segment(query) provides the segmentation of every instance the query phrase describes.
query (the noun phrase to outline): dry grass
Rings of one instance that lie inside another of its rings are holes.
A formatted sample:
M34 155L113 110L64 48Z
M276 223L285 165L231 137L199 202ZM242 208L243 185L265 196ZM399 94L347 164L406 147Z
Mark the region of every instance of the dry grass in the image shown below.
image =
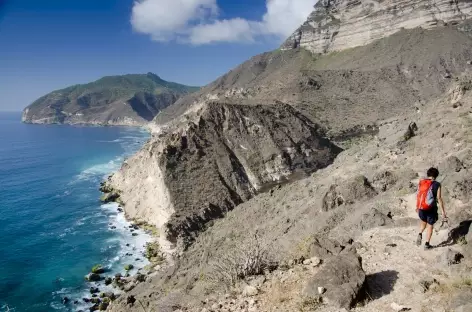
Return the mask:
M236 247L234 250L230 250L211 264L211 269L212 275L208 277L210 281L230 287L234 286L238 281L248 276L258 275L263 273L267 269L271 267L267 245L263 244L257 236L255 236L244 244Z
M310 298L304 298L299 305L298 309L299 311L300 312L305 312L316 311L322 304L322 298L320 297L312 297Z

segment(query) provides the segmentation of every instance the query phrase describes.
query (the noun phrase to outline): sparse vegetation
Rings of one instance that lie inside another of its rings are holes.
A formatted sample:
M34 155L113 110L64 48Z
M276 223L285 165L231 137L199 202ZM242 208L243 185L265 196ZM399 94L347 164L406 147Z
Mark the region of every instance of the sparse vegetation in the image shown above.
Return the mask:
M146 248L145 255L148 260L153 263L158 264L159 264L165 261L165 259L161 251L160 252L160 247L158 242L154 241L155 242L149 242L146 244Z
M263 273L265 269L269 269L272 265L269 259L267 245L262 244L258 237L256 236L243 245L239 246L229 254L225 254L212 264L212 269L213 275L211 278L214 282L221 283L228 287L235 285L237 281L246 277Z
M320 306L322 303L322 298L320 297L312 297L308 298L304 298L300 304L299 309L300 312L308 312L313 311L320 307Z
M457 243L460 245L462 245L462 246L467 244L467 241L465 236L461 236L457 239Z

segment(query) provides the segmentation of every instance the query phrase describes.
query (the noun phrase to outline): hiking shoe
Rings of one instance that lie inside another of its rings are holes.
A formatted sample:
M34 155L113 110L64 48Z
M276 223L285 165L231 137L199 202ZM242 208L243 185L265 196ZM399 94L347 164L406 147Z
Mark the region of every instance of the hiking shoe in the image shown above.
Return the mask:
M424 246L424 249L427 250L434 248L427 242L426 242Z
M422 241L422 235L420 232L420 235L419 233L416 241L416 245L419 246L421 245Z

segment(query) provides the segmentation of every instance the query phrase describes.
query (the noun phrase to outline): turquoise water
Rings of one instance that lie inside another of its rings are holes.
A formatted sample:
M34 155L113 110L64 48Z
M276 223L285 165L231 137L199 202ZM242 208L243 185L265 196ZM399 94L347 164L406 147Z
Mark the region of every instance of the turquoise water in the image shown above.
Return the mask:
M11 311L74 311L85 308L81 298L86 297L88 285L83 278L94 264L101 263L108 267L110 275L121 271L124 263L137 263L137 267L144 266L146 260L137 259L148 236L140 231L138 236L132 236L122 214L118 212L115 204L101 205L99 201L100 193L98 189L99 183L110 173L118 169L124 158L135 152L148 137L147 133L139 129L115 127L81 127L50 125L27 125L20 122L20 113L0 113L0 311L6 310L7 304ZM72 299L66 306L62 302L64 295Z

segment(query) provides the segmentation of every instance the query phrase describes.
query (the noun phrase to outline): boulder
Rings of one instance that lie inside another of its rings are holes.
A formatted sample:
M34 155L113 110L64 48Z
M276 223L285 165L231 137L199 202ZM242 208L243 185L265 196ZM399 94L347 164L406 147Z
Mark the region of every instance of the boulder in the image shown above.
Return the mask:
M127 271L129 271L133 269L134 267L132 264L128 264L124 266L124 269Z
M384 171L378 172L373 176L372 183L373 187L383 192L387 191L391 186L395 185L398 180L398 177L393 173L390 171L386 170Z
M90 289L90 293L93 294L99 293L99 288L95 287L91 287Z
M415 122L411 122L408 127L403 136L403 140L406 141L410 140L410 139L416 135L416 131L418 131L418 128L416 123Z
M93 273L89 273L89 274L85 276L85 278L86 280L91 282L95 281L99 281L101 280L101 276L99 274Z
M410 181L416 178L419 175L410 168L404 168L399 170L382 170L375 173L372 178L372 185L377 191L384 192L391 189L401 190L399 189L410 189Z
M104 203L108 203L117 201L120 196L118 192L113 191L113 192L103 194L101 198L99 199Z
M446 158L439 164L438 169L440 173L446 174L456 172L460 172L464 167L463 163L455 156L450 156Z
M359 222L359 228L363 230L366 230L377 227L382 226L393 224L393 220L385 214L384 214L377 209L376 208L372 208L369 212L363 214L360 219Z
M105 298L109 298L111 300L115 300L117 298L115 294L112 292L108 292L104 294Z
M331 185L329 189L324 196L322 202L322 211L328 211L334 209L342 205L351 204L357 201L374 197L377 193L371 185L365 176L360 175L355 177L342 181L336 184Z
M362 268L361 259L355 252L342 253L325 261L323 265L314 277L310 278L303 292L305 297L316 298L320 295L318 290L320 287L325 289L323 296L323 301L329 305L339 309L344 308L348 309L354 305L360 295L364 285L365 279L365 273Z
M139 274L138 272L134 278L135 281L138 282L144 282L146 280L146 276L143 274Z
M323 259L332 255L336 255L340 253L344 249L339 242L330 239L325 237L321 236L316 238L312 241L308 247L308 251L307 258L311 258L316 257Z
M99 305L99 311L103 311L107 310L109 303L105 302L101 302Z
M98 264L94 266L93 266L91 270L92 273L98 274L102 274L106 271L105 270L102 266L103 265Z
M112 282L113 281L111 277L106 277L104 282L106 286L107 285L110 285Z

